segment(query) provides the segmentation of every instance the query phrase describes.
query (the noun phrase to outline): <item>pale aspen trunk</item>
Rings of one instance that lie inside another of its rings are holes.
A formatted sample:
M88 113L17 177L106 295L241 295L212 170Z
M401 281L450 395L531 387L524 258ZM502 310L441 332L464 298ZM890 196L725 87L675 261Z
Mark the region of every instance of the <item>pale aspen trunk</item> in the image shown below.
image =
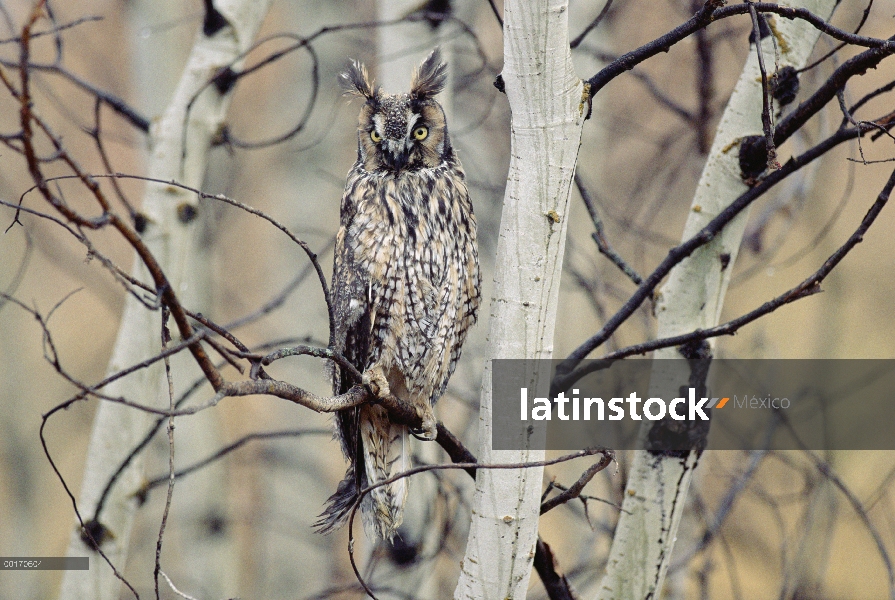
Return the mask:
M147 173L149 177L177 181L193 187L201 186L211 142L221 127L231 96L206 83L220 70L250 47L271 0L217 0L214 7L229 23L209 37L199 33L173 97L160 120L153 123L150 135L151 152ZM143 237L178 294L189 294L194 282L196 243L195 231L201 220L188 217L196 214L198 200L194 195L171 186L148 183L141 210L149 221ZM145 434L155 417L117 404L102 403L94 420L78 507L85 518L93 514L102 490L115 469ZM138 458L127 468L107 499L99 521L112 535L100 547L120 572L124 570L137 501L134 495L142 482L143 461ZM108 372L112 373L152 356L160 350L160 319L158 311L151 312L128 296ZM117 599L122 585L105 562L81 541L79 528L74 529L67 554L71 556L91 555L91 568L87 571L67 571L62 583L60 599ZM168 407L167 389L164 385L160 368L143 370L108 386L105 393L161 407ZM140 262L135 260L133 274L144 281L150 281Z
M567 2L562 0L512 1L505 3L503 80L511 110L511 160L499 234L490 322L490 358L551 359L571 186L578 153L586 105L582 103L583 84L573 71L569 47ZM499 600L526 597L537 537L543 468L513 470L478 470L469 537L455 598ZM487 464L543 460L544 451L532 448L516 451L495 451L491 449L492 408L490 363L483 377L480 414L480 461Z
M600 600L631 600L657 596L661 591L685 504L686 497L698 456L694 451L684 458L639 451L635 456L627 486L622 511L599 595ZM712 241L695 252L674 269L659 294L657 306L657 335L661 338L717 325L748 217L746 211L735 219ZM748 188L741 178L736 148L742 137L761 134L762 87L757 55L753 47L719 124L709 156L699 181L682 237L688 240ZM761 41L768 77L773 73L775 64L780 68L790 65L798 69L804 66L819 36L819 31L804 21L767 16L773 33ZM801 0L791 5L805 8L827 20L836 5L835 0ZM675 348L655 352L656 359L681 358ZM726 253L730 261L721 258Z
M181 587L209 597L224 597L236 589L240 563L232 537L232 527L227 527L232 515L228 511L227 480L227 463L219 461L193 474L176 488L177 503L168 520L169 530L178 532L176 544L167 543L166 549L191 557L187 570L169 567L167 572ZM179 29L159 26L179 16L186 16L190 9L178 0L137 0L127 5L131 24L133 53L132 70L138 110L154 119L164 112L173 95L181 70L190 50L190 37ZM213 253L206 236L200 231L213 223L212 213L202 205L198 218L201 222L191 235L191 285L179 294L180 301L195 311L213 315L211 303ZM218 411L208 411L200 417L178 420L176 433L178 441L177 467L210 455L224 444ZM201 373L189 354L181 354L171 360L174 377L174 394L177 398ZM158 527L153 523L149 530Z

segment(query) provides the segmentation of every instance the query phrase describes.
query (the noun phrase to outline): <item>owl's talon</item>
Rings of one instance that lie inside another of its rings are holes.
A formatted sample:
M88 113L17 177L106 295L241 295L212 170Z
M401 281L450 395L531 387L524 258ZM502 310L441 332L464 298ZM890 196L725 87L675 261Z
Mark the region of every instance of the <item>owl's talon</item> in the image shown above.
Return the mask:
M422 427L410 429L410 434L422 441L434 441L437 437L437 423L434 419L428 423L424 422Z
M362 383L367 386L376 398L383 398L391 395L390 386L381 367L376 366L366 371L362 375Z
M416 412L422 420L422 424L420 428L412 428L410 431L413 436L423 441L432 441L436 439L437 435L437 422L431 408L425 409L418 406Z

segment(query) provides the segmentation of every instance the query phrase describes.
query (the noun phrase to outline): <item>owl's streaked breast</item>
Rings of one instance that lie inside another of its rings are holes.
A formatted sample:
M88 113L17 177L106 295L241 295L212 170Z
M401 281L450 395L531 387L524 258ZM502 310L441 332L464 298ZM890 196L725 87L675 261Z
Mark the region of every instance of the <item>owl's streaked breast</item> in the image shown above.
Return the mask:
M370 173L357 164L350 174L347 189L351 190L355 203L346 231L354 264L367 278L374 339L378 340L369 361L392 360L405 375L410 387L426 396L440 396L453 369L468 328L473 324L479 301L479 277L476 246L476 224L462 169L455 161L446 161L440 167L402 172L398 177L388 173Z

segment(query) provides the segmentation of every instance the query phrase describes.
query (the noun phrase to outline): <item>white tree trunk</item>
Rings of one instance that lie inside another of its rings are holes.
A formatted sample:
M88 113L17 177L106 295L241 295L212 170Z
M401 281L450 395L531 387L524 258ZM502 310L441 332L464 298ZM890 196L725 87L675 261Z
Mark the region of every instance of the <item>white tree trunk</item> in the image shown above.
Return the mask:
M684 459L638 451L635 456L627 486L622 511L599 595L600 600L632 600L658 596L667 570L697 457L694 451ZM745 210L725 228L722 233L672 270L660 293L657 307L658 337L667 337L717 325L748 217ZM757 55L753 48L722 117L694 197L682 238L687 241L748 188L741 178L736 148L741 137L761 134L762 87ZM819 31L801 19L789 20L768 16L774 34L761 41L768 77L778 68L790 65L797 69L804 66L819 36ZM829 19L836 4L835 0L799 0L790 4L806 8L824 19ZM681 358L674 347L655 352L655 359ZM722 264L721 254L729 255L729 260Z
M573 71L569 49L567 4L566 0L510 1L505 4L503 80L511 109L511 159L500 228L490 321L490 358L551 359L570 193L583 126L582 83ZM543 468L513 470L478 470L470 533L455 598L482 600L526 597L537 536ZM480 417L480 462L503 463L543 460L543 450L499 451L491 450L491 368L488 364L483 378Z
M218 598L236 590L241 565L229 523L227 487L227 463L220 461L193 474L182 484L178 482L176 493L177 503L168 520L169 531L177 531L175 551L190 555L189 569L168 568L167 572L181 588L203 596ZM192 43L191 32L158 26L173 19L185 17L194 9L178 0L133 0L126 8L131 23L132 69L138 110L153 120L164 113L173 95ZM202 222L192 229L190 286L179 294L180 301L193 310L205 314L213 314L211 303L213 278L211 236L202 234L215 222L214 210L206 210L203 203L198 219ZM224 444L219 413L208 411L199 416L178 421L176 432L179 449L185 447L187 452L178 452L176 468L211 454ZM201 373L190 354L183 353L171 359L175 397L179 397ZM149 523L150 530L157 529L156 523ZM170 542L165 549L175 548Z
M215 7L230 23L211 37L199 34L173 97L161 119L154 123L150 135L151 154L147 173L149 177L177 181L193 187L201 186L211 142L221 127L231 96L205 84L221 69L250 47L271 0L215 0ZM188 293L195 267L192 259L196 254L195 230L200 221L178 218L197 208L197 198L181 189L148 183L141 210L149 222L143 237L178 294ZM92 515L104 487L115 469L147 431L155 417L117 404L102 403L97 411L91 436L78 507L85 519ZM101 547L120 573L125 567L133 519L137 504L134 494L142 483L143 461L138 458L125 471L107 499L99 520L112 535ZM160 319L158 311L150 312L128 295L108 372L112 373L152 356L160 350ZM59 598L109 600L118 598L121 584L106 563L81 541L79 528L74 529L67 554L71 556L91 555L89 571L66 571ZM114 382L103 392L162 407L169 405L161 370L157 368L144 370ZM144 281L150 281L138 259L132 272ZM187 114L187 105L197 97Z

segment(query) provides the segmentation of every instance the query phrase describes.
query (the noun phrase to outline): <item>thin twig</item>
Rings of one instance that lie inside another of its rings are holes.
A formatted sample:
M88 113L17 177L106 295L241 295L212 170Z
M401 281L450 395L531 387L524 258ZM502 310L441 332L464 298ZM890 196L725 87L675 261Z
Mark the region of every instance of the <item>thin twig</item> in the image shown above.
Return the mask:
M296 136L307 126L313 110L316 105L320 86L319 65L319 60L316 53L310 43L311 38L302 38L294 34L282 33L257 41L251 49L235 60L239 61L247 56L249 52L274 39L285 38L297 40L295 44L285 49L272 54L253 66L238 72L232 71L228 74L233 78L231 85L240 79L249 75L281 58L289 53L298 49L305 49L310 57L312 65L311 72L311 90L303 113L296 125L285 132L266 139L255 141L243 141L236 137L227 126L222 133L222 143L245 149L259 149L282 143ZM190 110L195 96L188 105L187 112Z
M602 22L608 13L614 0L607 0L600 12L592 22L574 39L570 43L570 48L574 49L579 46L586 36Z
M579 497L584 488L592 479L596 474L604 469L615 460L615 454L612 450L602 453L600 460L589 467L573 485L561 493L543 502L540 508L540 514L542 515L556 507L569 501Z
M255 321L281 307L289 297L300 285L307 277L313 268L313 263L309 262L290 282L285 285L281 291L254 311L226 324L223 329L231 330L238 328ZM333 236L324 247L320 248L315 254L319 256L328 252L335 246L335 236Z
M0 312L7 302L6 297L10 297L14 295L19 286L23 280L33 254L34 246L31 235L27 230L24 230L25 249L17 270L0 298Z
M169 451L167 492L165 504L159 527L155 553L154 579L156 600L161 600L159 581L161 555L163 540L172 501L175 482L174 461L174 415L168 418L167 430ZM174 411L174 385L169 358L165 357L164 363L169 401L169 410ZM172 339L167 324L169 312L166 306L162 308L161 334L162 348L165 349Z
M304 345L300 345L289 348L282 348L266 355L259 361L264 365L268 365L276 361L286 357L303 355L312 356L329 359L335 362L344 370L351 374L356 383L362 382L362 375L358 369L347 359L339 353L327 348L317 348Z
M592 236L597 245L599 252L605 256L617 267L632 281L639 286L643 281L642 277L613 249L606 238L603 223L598 214L594 203L579 174L576 172L574 180L576 186L594 225L595 231Z
M844 482L838 477L829 464L818 457L803 446L802 450L814 463L818 471L838 488L846 498L873 539L887 572L889 588L889 596L891 600L895 600L895 570L885 544L879 532L872 522L869 515L860 500Z
M714 75L713 60L713 43L706 29L700 29L695 33L696 43L695 48L698 65L698 77L697 86L699 103L695 123L697 130L696 138L698 150L704 155L709 153L713 133L710 128L711 123ZM692 0L691 5L698 5L699 0Z
M820 65L847 45L846 42L842 42L821 57L812 63L798 70L797 71L797 75L808 71ZM867 20L874 0L869 0L868 4L866 5L859 23L853 32L854 34L858 34Z
M94 103L94 126L92 130L88 132L93 138L104 167L108 173L113 173L114 171L103 141L101 122L101 111L103 103L101 99L97 97ZM112 178L111 182L116 195L135 223L138 216L138 212L130 202L125 195L118 179Z
M26 68L38 71L42 71L60 75L82 89L100 100L129 122L134 127L144 133L149 133L150 120L139 113L122 99L97 87L71 72L58 64L38 64L29 62ZM17 68L21 66L13 62L0 60L0 65Z
M758 15L752 2L747 1L752 19L756 51L761 79L762 95L762 123L765 140L767 159L767 169L774 170L781 168L777 159L776 148L774 142L774 135L771 111L771 99L767 74L764 61Z
M331 435L332 431L328 429L295 429L288 430L250 433L223 447L209 456L190 465L177 470L173 475L175 479L182 478L211 464L243 446L249 442L259 440L267 440L288 437L299 437L305 435ZM153 489L165 483L170 480L171 473L148 479L141 487L140 493L144 495Z
M627 72L639 82L640 82L658 104L677 115L686 122L698 126L697 122L698 117L667 94L661 88L648 73L638 67L633 67ZM587 47L586 50L598 60L605 63L610 63L618 59L618 55L614 54L595 48Z
M39 429L39 437L43 451L53 471L61 483L66 494L71 502L76 517L80 526L81 537L85 540L86 545L99 554L112 570L114 575L127 587L137 600L139 600L139 595L133 586L115 566L101 547L100 540L95 538L92 530L87 525L79 511L77 501L49 450L45 431L49 416L62 408L58 406L47 414L43 415ZM43 329L45 337L49 335L49 331L43 318L37 311L30 308L13 297L4 295L1 291L0 296L31 314ZM50 338L49 343L53 343Z
M176 594L185 600L197 600L197 599L184 593L177 588L169 577L164 571L158 571L161 575L166 581L174 593Z
M494 0L487 0L488 3L493 13L501 28L504 26L503 21L497 8Z
M35 39L50 35L56 36L61 32L78 26L87 23L103 21L103 17L95 15L88 15L60 25L55 26L49 30L36 32L29 32L29 39ZM21 35L0 40L0 45L15 43L21 43L23 39Z

